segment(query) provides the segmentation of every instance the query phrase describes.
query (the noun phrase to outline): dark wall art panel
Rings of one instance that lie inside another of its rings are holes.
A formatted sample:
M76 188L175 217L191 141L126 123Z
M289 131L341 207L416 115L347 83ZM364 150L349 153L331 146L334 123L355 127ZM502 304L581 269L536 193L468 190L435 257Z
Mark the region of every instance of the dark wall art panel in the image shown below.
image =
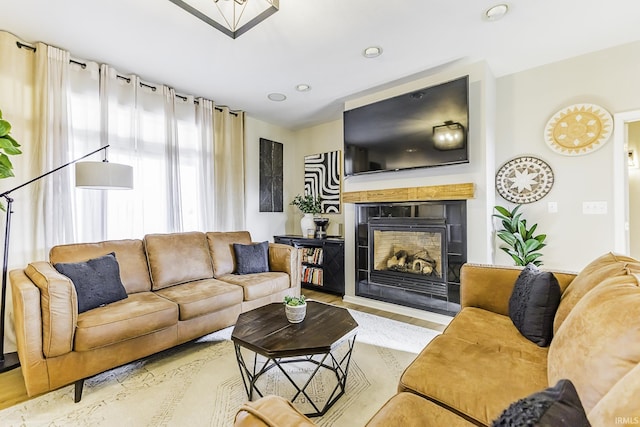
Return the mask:
M283 144L262 138L260 138L260 156L259 185L260 189L259 194L259 212L283 212Z
M330 152L305 156L305 181L304 186L305 190L305 194L310 194L314 196L320 196L322 200L322 213L340 213L340 151Z

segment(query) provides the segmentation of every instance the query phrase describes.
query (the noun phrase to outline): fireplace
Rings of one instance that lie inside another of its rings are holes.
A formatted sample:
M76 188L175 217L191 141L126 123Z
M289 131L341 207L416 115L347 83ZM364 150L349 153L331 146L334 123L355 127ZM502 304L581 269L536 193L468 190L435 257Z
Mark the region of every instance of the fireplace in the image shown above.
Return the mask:
M459 311L459 273L461 265L466 261L466 201L447 201L439 202L388 203L358 205L357 214L358 249L356 256L357 274L356 295L450 315Z

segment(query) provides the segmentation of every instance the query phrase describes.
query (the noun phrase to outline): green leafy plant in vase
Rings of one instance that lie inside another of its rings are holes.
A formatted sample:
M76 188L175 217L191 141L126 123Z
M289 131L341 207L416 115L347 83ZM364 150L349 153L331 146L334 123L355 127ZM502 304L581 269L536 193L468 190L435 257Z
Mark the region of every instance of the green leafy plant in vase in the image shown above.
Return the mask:
M309 193L302 196L298 193L290 204L299 208L304 215L301 221L301 225L302 235L305 237L313 237L315 227L314 216L318 214L322 211L322 201L320 196L315 197Z
M3 118L2 112L0 109L0 179L14 177L13 166L8 156L13 155L18 155L23 152L19 149L20 145L10 134L12 127L10 123ZM5 210L4 204L0 203L0 209Z
M300 295L299 297L293 296L284 296L285 313L287 318L290 323L299 323L303 321L306 315L306 299L304 295Z
M546 246L546 234L542 234L534 235L538 224L534 224L528 229L526 219L521 218L523 213L519 212L521 205L518 205L510 211L506 207L496 206L494 208L498 213L492 215L501 221L503 229L497 231L497 236L507 245L500 247L504 252L511 256L517 266L525 266L530 263L539 266L543 264L540 258L543 254L538 251Z

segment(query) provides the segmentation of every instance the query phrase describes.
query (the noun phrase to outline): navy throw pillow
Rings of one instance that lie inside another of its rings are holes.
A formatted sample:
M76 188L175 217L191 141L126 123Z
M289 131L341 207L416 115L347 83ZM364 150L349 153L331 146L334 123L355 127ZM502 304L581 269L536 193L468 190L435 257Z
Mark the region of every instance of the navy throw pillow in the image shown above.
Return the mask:
M591 427L586 414L576 390L570 380L562 379L554 386L528 396L513 403L492 423L492 427L526 427L530 426L547 427Z
M265 272L269 271L268 256L269 244L268 240L264 242L246 245L234 243L233 245L236 261L236 274L248 274Z
M114 253L113 252L103 256L83 262L73 263L56 263L54 266L57 271L66 276L71 280L76 290L78 303L78 312L81 313L114 302L127 298L127 294L121 280L119 266Z
M549 345L553 336L553 321L560 302L561 292L557 279L552 273L539 270L535 265L529 264L523 270L517 279L509 301L509 315L513 323L522 335L539 346L544 347Z

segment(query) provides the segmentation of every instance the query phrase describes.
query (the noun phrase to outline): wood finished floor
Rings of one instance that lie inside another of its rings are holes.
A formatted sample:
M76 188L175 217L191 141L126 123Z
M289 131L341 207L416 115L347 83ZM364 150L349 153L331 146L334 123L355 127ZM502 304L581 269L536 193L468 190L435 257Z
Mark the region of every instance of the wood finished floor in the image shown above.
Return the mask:
M340 296L328 294L307 289L303 289L303 294L309 298L339 306L354 309L371 314L415 325L440 331L445 330L443 325L407 316L397 314L353 304L345 303ZM0 373L0 410L30 399L27 395L21 368L17 368L7 372Z

